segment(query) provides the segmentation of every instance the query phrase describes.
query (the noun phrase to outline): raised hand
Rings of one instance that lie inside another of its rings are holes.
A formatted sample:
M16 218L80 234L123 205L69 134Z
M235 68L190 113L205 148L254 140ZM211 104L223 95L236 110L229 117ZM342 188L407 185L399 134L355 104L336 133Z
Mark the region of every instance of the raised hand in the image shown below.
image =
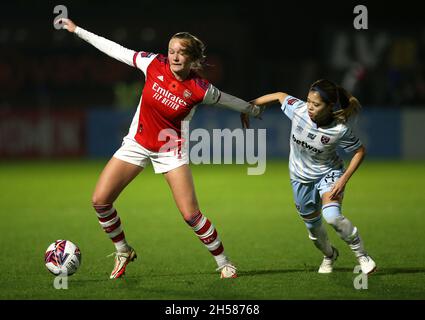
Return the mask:
M62 24L62 28L67 30L72 33L75 31L76 27L76 26L73 21L67 18L58 18L55 22L55 24Z

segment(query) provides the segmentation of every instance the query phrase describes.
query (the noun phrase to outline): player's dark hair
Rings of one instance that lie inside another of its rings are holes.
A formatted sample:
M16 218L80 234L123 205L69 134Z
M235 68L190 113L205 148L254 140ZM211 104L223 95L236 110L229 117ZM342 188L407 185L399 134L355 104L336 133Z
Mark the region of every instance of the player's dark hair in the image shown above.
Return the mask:
M309 91L314 91L318 92L322 99L326 104L331 104L333 111L333 115L336 120L342 122L347 122L348 119L359 112L361 108L359 101L350 93L342 87L337 85L331 81L324 79L320 79L312 84Z
M200 70L203 68L206 58L205 51L206 47L204 43L200 39L188 32L178 32L171 37L172 40L174 38L184 40L186 47L186 53L189 55L193 62L192 68L196 70Z

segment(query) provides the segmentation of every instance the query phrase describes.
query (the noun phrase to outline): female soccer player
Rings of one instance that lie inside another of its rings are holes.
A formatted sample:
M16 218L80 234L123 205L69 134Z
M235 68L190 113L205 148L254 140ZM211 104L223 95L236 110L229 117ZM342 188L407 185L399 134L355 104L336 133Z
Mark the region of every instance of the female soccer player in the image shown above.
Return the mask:
M171 188L176 204L184 219L208 249L215 259L222 278L237 278L237 270L226 255L221 241L214 226L207 217L203 215L199 209L188 159L187 151L183 147L181 122L191 118L198 104L218 105L255 116L259 114L262 109L245 101L220 91L197 73L205 59L205 46L199 39L187 32L180 32L171 37L168 46L168 56L142 51L138 52L125 48L118 44L76 26L71 20L62 18L56 22L70 32L75 34L109 56L141 70L145 76L145 83L139 105L130 127L128 135L124 137L122 146L115 153L102 172L96 186L92 201L101 226L112 240L116 248L114 268L110 276L111 279L118 278L124 274L127 264L136 258L136 252L127 242L122 228L120 219L113 204L122 191L146 166L150 160L153 165L155 173L162 173Z
M280 102L282 110L292 122L289 163L290 176L296 207L307 227L310 238L318 249L325 255L318 271L320 273L331 273L339 252L331 244L321 220L323 215L324 219L334 228L337 233L348 245L354 253L359 262L363 273L368 274L376 270L376 264L365 250L357 229L341 212L344 189L350 178L360 165L365 155L365 149L360 140L355 136L347 123L348 119L359 111L360 107L359 101L344 89L327 80L319 80L312 84L308 93L307 102L302 101L285 93L279 92L265 95L256 99L252 103L259 106L264 106L271 103ZM355 152L346 170L343 161L336 152L338 145L346 152ZM242 114L243 126L247 125L248 116Z

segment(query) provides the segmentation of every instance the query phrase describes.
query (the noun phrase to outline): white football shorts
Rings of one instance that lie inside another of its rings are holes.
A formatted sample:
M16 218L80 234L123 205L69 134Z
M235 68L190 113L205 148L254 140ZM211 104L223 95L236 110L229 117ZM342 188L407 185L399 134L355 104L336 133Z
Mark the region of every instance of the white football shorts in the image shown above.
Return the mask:
M168 152L154 152L147 149L142 146L135 140L126 136L123 140L122 146L115 152L114 157L126 162L145 168L151 160L155 174L164 173L181 166L190 162L185 148L174 149Z

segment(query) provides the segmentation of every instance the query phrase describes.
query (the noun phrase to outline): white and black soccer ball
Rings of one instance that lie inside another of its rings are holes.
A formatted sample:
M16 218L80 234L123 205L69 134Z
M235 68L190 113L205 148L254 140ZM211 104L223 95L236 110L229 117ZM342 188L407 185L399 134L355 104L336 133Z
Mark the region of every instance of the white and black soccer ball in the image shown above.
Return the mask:
M55 275L61 275L68 276L74 274L77 270L81 264L81 253L78 247L72 242L68 240L57 240L49 245L45 253L45 264L48 270Z

